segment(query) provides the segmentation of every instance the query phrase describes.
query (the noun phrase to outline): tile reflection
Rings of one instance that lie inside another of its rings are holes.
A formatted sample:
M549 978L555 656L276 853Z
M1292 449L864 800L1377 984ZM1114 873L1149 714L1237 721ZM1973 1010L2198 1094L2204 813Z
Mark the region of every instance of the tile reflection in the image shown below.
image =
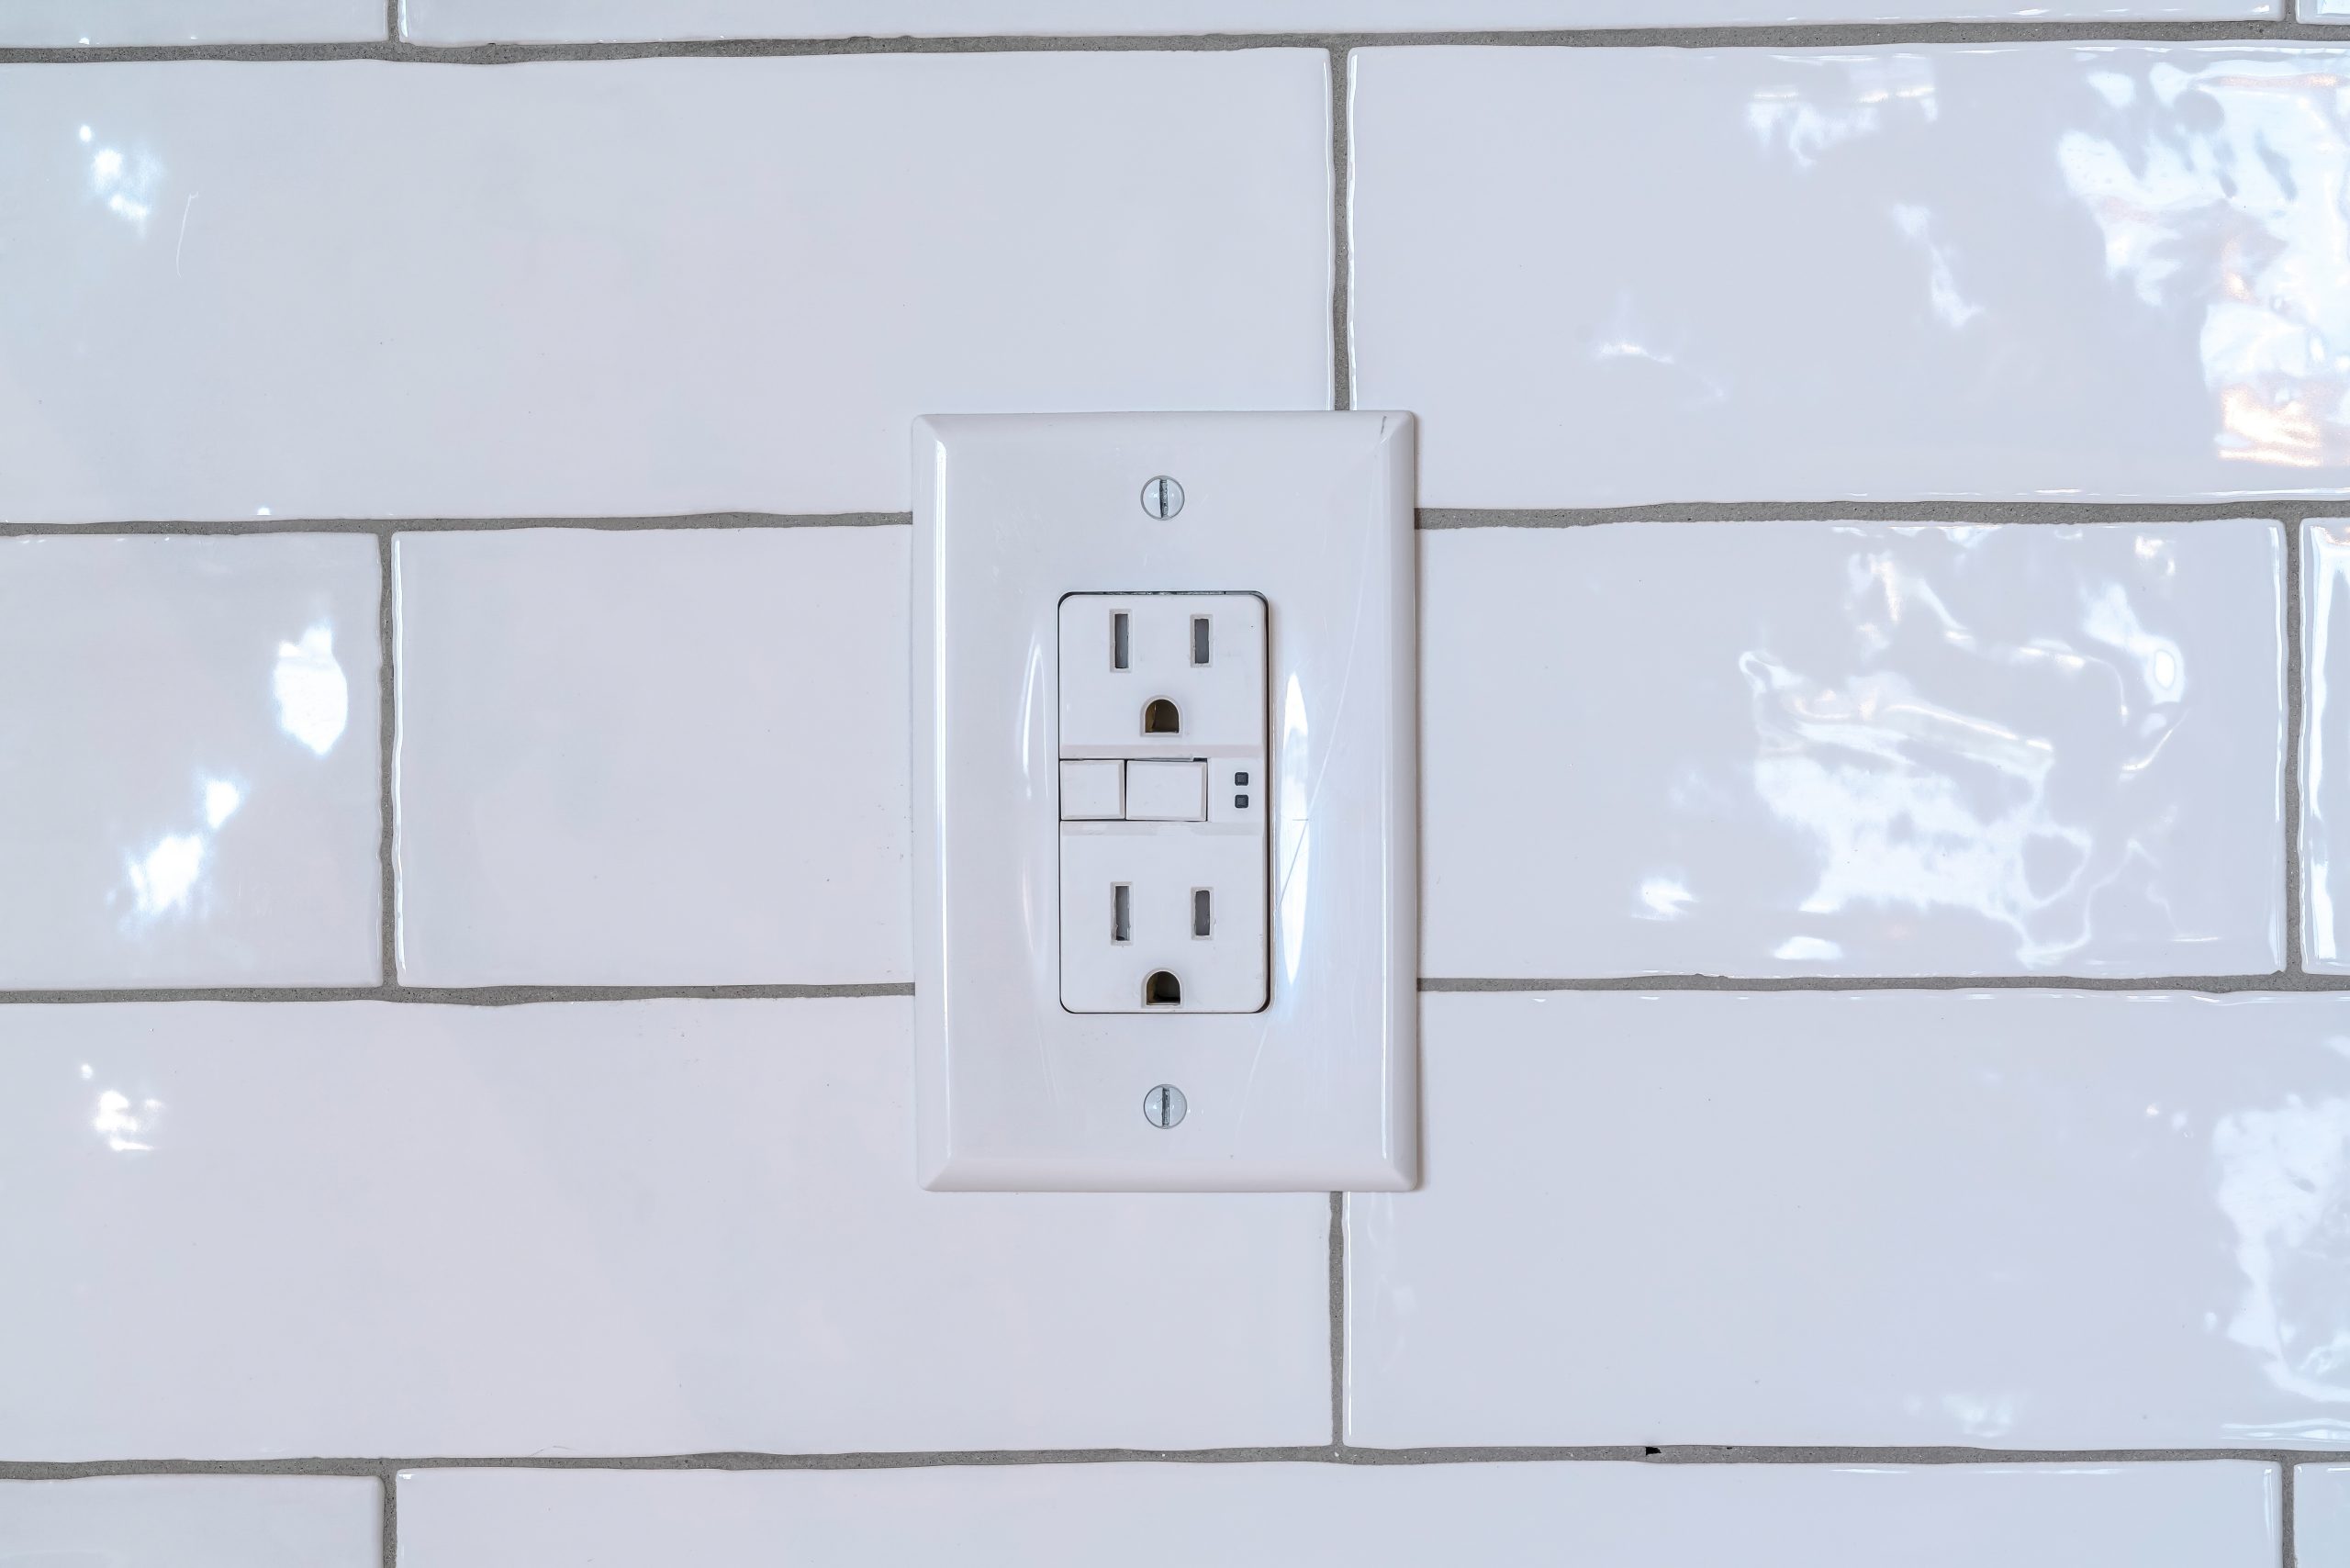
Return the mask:
M2295 1092L2270 1108L2235 1110L2219 1118L2210 1137L2217 1204L2235 1231L2233 1256L2243 1292L2225 1330L2227 1338L2251 1353L2264 1376L2278 1389L2327 1406L2350 1404L2350 1097L2308 1098ZM2350 1423L2333 1419L2281 1429L2311 1437L2321 1425L2333 1441L2350 1432Z
M2350 229L2341 197L2350 163L2339 56L2322 54L2151 56L2135 52L2086 75L2110 112L2099 129L2070 129L2056 139L2055 158L2069 189L2102 231L2107 271L2147 307L2199 313L2199 356L2218 418L2212 441L2223 460L2302 468L2350 461L2350 426L2344 418L2350 370Z
M2282 942L2282 534L2267 522L2224 521L2173 526L1904 526L1770 522L1629 524L1567 531L1442 531L1424 548L1425 969L1429 975L2210 973L2273 969Z
M118 1153L151 1153L154 1146L148 1141L163 1108L162 1101L149 1097L135 1102L122 1091L108 1089L99 1093L92 1126L103 1137L109 1150Z
M1877 48L1831 51L1398 50L1357 56L1353 209L1359 406L1413 406L1424 420L1421 501L1431 507L1545 507L1843 498L2231 496L2350 487L2350 53L2338 48L2244 43ZM1586 353L1625 314L1729 392L1718 405L1697 404L1645 362Z
M166 172L160 161L143 148L127 152L117 147L99 145L91 153L89 176L92 191L108 210L132 227L142 240ZM95 143L93 128L84 124L78 129L78 140L85 146Z
M246 538L189 536L37 537L0 541L0 818L17 826L0 837L0 984L36 988L368 983L381 973L379 915L381 798L375 763L377 665L371 632L380 595L372 538L281 534Z
M347 678L333 655L333 634L330 625L319 624L307 629L296 644L280 643L272 684L281 728L316 754L324 756L342 735L348 721L349 689Z

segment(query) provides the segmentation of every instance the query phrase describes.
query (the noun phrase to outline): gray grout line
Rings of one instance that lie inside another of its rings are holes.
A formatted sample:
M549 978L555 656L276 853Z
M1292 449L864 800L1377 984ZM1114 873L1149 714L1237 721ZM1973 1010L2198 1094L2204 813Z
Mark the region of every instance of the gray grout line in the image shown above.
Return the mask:
M436 987L393 984L372 986L287 986L0 990L0 1005L197 1002L294 1003L304 1002L375 1002L386 1003L488 1006L664 1000L795 1000L911 997L915 990L910 981L807 984L789 983L694 986L516 985Z
M1328 1238L1329 1355L1331 1372L1331 1400L1332 1444L1335 1449L1345 1446L1346 1372L1345 1353L1345 1193L1334 1191L1330 1196L1330 1218Z
M2288 1462L2281 1465L2280 1486L2280 1568L2296 1568L2297 1555L2294 1534L2296 1495L2295 1482L2296 1465Z
M397 1568L397 1486L396 1474L385 1474L378 1478L380 1497L379 1531L380 1568Z
M1332 230L1330 314L1332 368L1332 409L1339 410L1353 409L1351 206L1352 198L1350 68L1348 50L1336 47L1329 51L1330 213Z
M2306 637L2302 600L2302 528L2298 521L2287 523L2284 532L2284 625L2286 655L2281 806L2284 834L2284 943L2286 972L2298 978L2305 973L2302 924L2301 812L2304 738L2303 687Z
M2266 520L2288 523L2350 513L2350 498L2299 495L2190 502L2110 500L1818 500L1745 502L1662 503L1606 508L1419 509L1416 523L1422 531L1476 529L1561 529L1628 523L1804 521L1919 524L2090 525Z
M780 38L426 46L390 38L374 42L0 48L0 64L157 61L307 62L350 61L470 65L670 58L707 59L1027 52L1145 52L1467 46L1571 49L1845 49L1875 45L2264 42L2350 43L2340 28L2294 20L2114 21L1942 21L1564 29L1279 32L1161 35Z
M126 1475L270 1475L375 1476L391 1484L402 1470L469 1469L777 1472L1125 1463L1292 1463L1378 1466L1508 1462L1608 1463L1705 1466L1739 1464L1977 1466L2087 1463L2126 1464L2213 1461L2273 1463L2288 1473L2295 1464L2339 1459L2342 1450L2254 1448L2005 1450L1946 1446L1622 1444L1564 1446L1461 1446L1390 1449L1334 1444L1318 1446L1161 1450L1132 1449L1056 1449L815 1453L724 1452L655 1456L468 1456L242 1460L129 1460L73 1462L0 1462L0 1481L78 1479Z
M1416 521L1420 530L1516 529L1549 530L1629 523L1807 521L1921 525L2121 525L2266 519L2295 526L2305 521L2350 515L2350 498L2300 495L2204 502L1952 500L1841 500L1671 503L1607 508L1419 509ZM0 522L0 537L99 538L128 535L243 536L296 533L344 533L387 537L410 532L475 532L541 530L639 531L909 527L911 512L783 513L731 511L627 517L298 518L86 522ZM1350 348L1333 354L1335 373L1345 378L1353 375Z
M1712 993L2029 991L2151 995L2162 993L2262 994L2350 992L2350 975L2289 974L2121 977L2047 975L1915 976L1777 976L1643 975L1580 977L1423 977L1416 985L1422 994L1588 992ZM916 993L911 981L837 983L780 983L694 986L509 984L472 987L438 987L398 984L366 986L250 986L0 990L0 1006L151 1002L307 1003L364 1002L408 1005L498 1006L668 1000L733 1001L905 998Z
M1738 992L1964 991L1980 990L2076 991L2119 993L2198 992L2219 993L2350 992L2350 976L2277 972L2264 974L2176 976L1960 975L1956 976L1901 975L1715 976L1688 974L1571 977L1422 977L1417 985L1422 993L1511 993L1571 991L1695 992Z
M0 537L102 537L118 535L260 535L284 533L344 533L388 536L405 532L523 531L547 529L600 531L662 531L689 529L760 529L910 526L911 512L769 513L752 510L656 516L588 517L355 519L348 518L286 518L178 521L156 520L77 523L39 522L0 522Z
M379 980L388 986L397 982L397 762L398 752L397 650L397 563L393 535L378 535L379 595L378 616L379 679L378 768L379 803Z

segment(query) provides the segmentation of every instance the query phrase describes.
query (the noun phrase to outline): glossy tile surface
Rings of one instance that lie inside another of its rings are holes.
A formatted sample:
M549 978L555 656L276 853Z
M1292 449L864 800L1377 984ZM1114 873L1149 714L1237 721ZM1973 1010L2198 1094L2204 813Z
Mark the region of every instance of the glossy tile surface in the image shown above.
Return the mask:
M952 0L403 0L403 37L423 43L474 43L486 41L901 35L1211 33L1304 30L1560 28L1939 19L2275 18L2277 0L2063 0L2050 6L2020 0L990 0L979 5Z
M41 1197L0 1207L10 1287L0 1301L0 1458L594 1454L1306 1444L1328 1438L1327 1198L932 1194L912 1175L911 1002L882 1000L616 1002L471 1008L370 1002L0 1006L0 1191Z
M2305 967L2322 972L2350 972L2350 521L2312 521L2301 527L2304 648L2301 776L2302 932Z
M1421 416L1421 504L1439 508L1926 497L2177 498L2350 489L2350 241L2338 196L2350 143L2334 95L2350 57L2321 46L2049 44L1785 51L1379 48L1353 53L1353 323L1358 408L1407 408Z
M379 40L387 37L386 13L381 0L10 0L0 7L0 47L112 46Z
M711 1568L772 1559L784 1541L793 1568L856 1568L877 1562L933 1562L1028 1568L1182 1568L1213 1562L1240 1568L1361 1568L1558 1562L1586 1568L1666 1568L1729 1562L1753 1568L1864 1568L1897 1560L1908 1568L2053 1568L2087 1560L2153 1568L2269 1568L2277 1555L2277 1467L2238 1461L2119 1466L1651 1466L1606 1462L1437 1464L1389 1467L1280 1464L1089 1464L746 1473L509 1470L406 1470L399 1477L402 1568L552 1568L591 1561L606 1568Z
M909 420L945 409L1326 408L1329 396L1327 56L1318 50L572 62L498 69L374 62L178 63L0 68L0 210L9 217L0 282L0 520L293 516L608 516L743 510L822 512L906 507Z
M381 976L377 543L370 537L285 534L255 537L21 537L0 541L0 987L375 983Z
M1424 1189L1348 1200L1348 1425L1351 1440L1371 1445L1694 1443L1943 1445L2045 1450L2350 1443L2343 1303L2349 1298L2350 997L2301 995L2204 997L2011 990L1987 992L1429 994L1423 1001Z
M15 1568L380 1568L381 1484L373 1477L212 1475L142 1475L50 1481L0 1481L0 1562Z
M2350 1465L2304 1464L2295 1469L2295 1540L2300 1568L2325 1568L2350 1562Z
M532 530L405 534L397 539L400 730L397 770L401 977L423 985L847 983L908 980L906 528L879 526L683 531Z
M2284 535L2271 521L2228 521L2160 525L1937 527L1744 521L1423 531L1423 972L1432 976L2079 974L2151 976L2273 971L2283 961Z

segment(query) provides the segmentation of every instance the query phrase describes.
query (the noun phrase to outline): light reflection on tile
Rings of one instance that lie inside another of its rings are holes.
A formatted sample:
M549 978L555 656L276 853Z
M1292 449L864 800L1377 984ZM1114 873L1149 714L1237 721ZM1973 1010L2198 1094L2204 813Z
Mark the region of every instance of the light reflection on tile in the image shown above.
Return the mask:
M2350 972L2350 521L2319 520L2303 523L2300 541L2305 645L2301 796L2302 907L2304 961L2309 969L2332 973Z
M0 1460L57 1460L1203 1447L1313 1444L1329 1436L1327 1202L1322 1194L925 1193L912 1160L911 1002L899 999L557 1003L519 1006L212 1002L0 1006L0 1193L35 1195L0 1204Z
M1356 407L1412 409L1422 418L1421 502L1435 508L1929 497L2173 498L2350 490L2350 231L2339 211L2350 140L2336 101L2350 56L2327 48L2244 44L2049 44L1833 50L1387 49L1355 51L1353 241Z
M368 61L0 65L0 207L8 229L0 275L0 519L17 522L277 517L626 517L741 510L819 514L905 508L909 421L941 409L1324 409L1330 403L1327 55L1294 48L597 61L499 68Z
M371 983L379 978L380 809L376 763L376 544L366 537L285 534L261 537L26 537L0 542L0 985L21 987Z
M1423 533L1424 969L1434 976L2074 974L2154 976L2271 971L2283 958L2283 536L2273 522L1969 527L1781 522L1627 523L1587 528L1436 530Z
M2041 1450L2350 1444L2350 996L2001 991L1437 994L1423 998L1427 1183L1419 1193L1348 1199L1348 1431L1371 1445L1657 1443L1963 1445Z

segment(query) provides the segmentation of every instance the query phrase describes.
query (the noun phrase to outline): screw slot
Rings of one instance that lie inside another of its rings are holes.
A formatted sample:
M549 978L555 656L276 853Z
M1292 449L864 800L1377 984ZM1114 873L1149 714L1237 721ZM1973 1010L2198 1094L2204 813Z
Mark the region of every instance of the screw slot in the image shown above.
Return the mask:
M1166 521L1179 514L1184 504L1184 491L1181 484L1171 477L1163 475L1152 477L1143 487L1140 498L1142 506L1147 514L1158 521Z
M1159 1084L1147 1092L1144 1108L1146 1118L1151 1125L1163 1130L1172 1128L1184 1119L1188 1107L1187 1098L1181 1090L1169 1084Z

